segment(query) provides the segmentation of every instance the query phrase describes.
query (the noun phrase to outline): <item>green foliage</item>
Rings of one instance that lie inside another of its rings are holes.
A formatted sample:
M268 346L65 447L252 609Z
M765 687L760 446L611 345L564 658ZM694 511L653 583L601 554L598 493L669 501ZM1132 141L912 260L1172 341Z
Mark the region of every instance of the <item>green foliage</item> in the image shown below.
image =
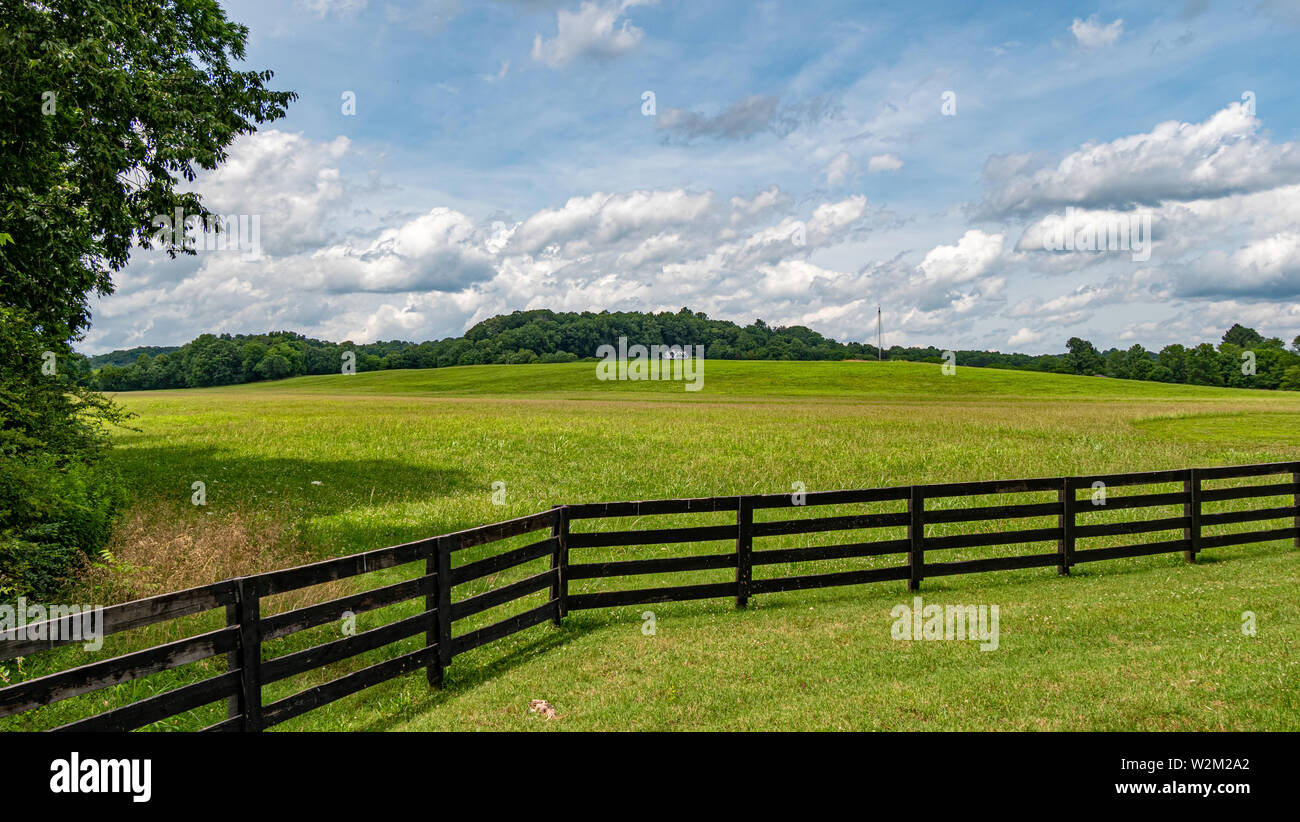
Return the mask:
M255 372L259 378L271 380L280 379L290 376L292 372L292 367L288 359L278 354L271 354L266 356L258 362L255 368Z
M1279 388L1283 390L1294 391L1300 391L1300 365L1289 367L1285 372L1280 382Z
M50 349L27 314L0 305L0 344L9 361L0 373L0 598L23 594L48 596L71 569L106 545L112 516L121 498L114 474L99 461L107 445L107 428L126 419L123 412L100 395L76 384L59 365L68 361L68 354Z
M1222 343L1234 345L1244 349L1251 349L1264 344L1264 337L1254 329L1243 326L1239 323L1235 323L1223 336Z
M83 358L87 370L93 371L98 370L108 365L123 367L135 364L141 354L154 358L160 355L169 354L177 350L178 346L141 346Z
M490 364L564 363L595 356L601 344L616 345L620 336L628 338L629 344L704 345L707 357L727 359L839 360L849 358L876 359L876 348L856 343L840 344L804 327L772 328L760 320L745 328L684 309L677 313L557 313L547 310L523 311L491 318L470 328L463 337L420 343L387 340L364 345L316 340L289 331L256 335L204 335L188 344L150 358L143 349L132 365L125 351L95 357L104 364L96 373L86 375L85 383L107 391L213 386L303 376L341 373L343 352L355 351L358 372Z
M258 335L204 335L186 345L149 358L145 349L115 352L87 360L108 363L92 375L85 365L83 382L110 391L210 386L340 373L343 352L355 351L358 372L494 364L562 363L596 356L600 345L617 345L619 337L626 337L630 345L704 345L707 359L829 361L878 358L874 345L833 341L803 326L772 327L760 319L745 327L684 309L676 313L603 312L558 313L542 309L495 316L470 328L463 337L424 342L384 341L362 345L321 341L287 331ZM1300 355L1285 350L1281 342L1236 324L1224 338L1256 340L1250 350L1228 341L1216 349L1207 343L1190 350L1176 343L1155 354L1138 345L1101 352L1087 339L1070 338L1066 355L1033 355L971 350L955 351L958 366L1088 375L1102 374L1119 379L1267 389L1277 389L1287 368L1300 364ZM932 363L943 363L945 352L936 347L890 347L883 359ZM1254 353L1256 374L1243 373L1242 352ZM119 367L111 363L129 363L132 351L136 362Z
M54 596L85 561L98 557L109 538L113 519L125 496L116 472L101 463L86 461L61 461L51 455L38 452L22 457L0 457L0 549L0 599L20 595L47 598Z
M255 124L280 118L295 94L266 89L271 72L240 70L248 29L227 20L214 0L0 0L0 66L0 216L15 242L0 253L0 301L26 311L42 333L56 339L73 339L89 325L88 294L112 292L111 272L122 269L138 236L145 245L157 244L155 218L182 209L186 217L211 218L197 193L177 191L178 179L193 180L198 169L215 169L236 137L254 131ZM194 253L169 240L160 244L171 254Z
M1203 343L1190 351L1187 358L1187 382L1196 385L1224 385L1225 381L1218 360L1218 353L1210 343Z
M248 29L229 21L215 0L0 0L0 225L0 342L7 362L0 374L0 596L52 593L71 569L103 548L121 491L101 462L108 426L123 421L123 412L90 390L92 366L69 347L89 327L89 295L112 292L112 274L127 264L133 245L161 246L171 255L189 252L182 233L158 234L159 218L212 220L199 195L177 187L225 160L228 145L260 123L280 118L295 94L267 89L270 72L241 69ZM202 355L187 361L154 349L105 364L100 373L126 387L229 384L243 379L242 361L227 341L213 338L203 341Z
M1072 373L1080 375L1093 375L1103 372L1104 362L1100 354L1092 343L1077 337L1072 337L1067 343L1067 352L1066 359Z
M1155 366L1150 373L1148 380L1157 382L1168 383L1175 382L1173 374L1165 365L1161 364Z

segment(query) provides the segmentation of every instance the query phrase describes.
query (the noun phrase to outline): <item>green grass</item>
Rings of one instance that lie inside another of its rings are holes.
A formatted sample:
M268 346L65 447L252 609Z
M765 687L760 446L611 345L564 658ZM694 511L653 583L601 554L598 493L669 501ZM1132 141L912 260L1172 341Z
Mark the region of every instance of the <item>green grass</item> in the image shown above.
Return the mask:
M303 561L361 551L529 513L563 502L788 492L798 482L810 490L1113 472L1296 459L1300 396L1288 393L1206 388L968 368L944 377L937 365L898 363L710 363L700 392L685 392L681 382L600 382L591 363L456 368L317 377L218 389L123 394L118 399L140 417L113 457L129 479L138 507L163 512L181 527L238 516L287 526ZM642 606L570 614L562 628L538 627L455 660L443 692L430 692L419 674L386 683L286 724L293 729L545 729L871 728L908 729L1296 729L1297 552L1281 542L1210 552L1197 567L1166 556L1081 565L1065 580L1050 568L926 580L921 593L927 603L1000 605L1001 648L983 653L971 642L893 642L889 610L910 600L903 582L756 597L742 614L723 601ZM195 671L157 675L134 687L52 706L0 727L43 727L222 668L216 659ZM419 645L415 639L267 689L266 702ZM756 577L894 565L896 556L761 568ZM719 545L586 550L580 561L730 550ZM879 531L768 539L759 549L889 538ZM725 515L609 521L606 529L727 522ZM636 587L726 580L730 571L638 578ZM336 625L275 643L273 655L339 636ZM159 632L141 631L110 639L105 654L158 641ZM26 661L29 674L85 660L74 651ZM361 616L363 630L416 611L410 603ZM549 723L526 713L530 698L549 699L562 717ZM200 727L219 718L212 706L159 727ZM953 552L953 560L1051 548L1026 546ZM896 509L880 504L800 511L806 516ZM481 625L541 602L534 598L482 614ZM356 580L357 590L404 578L396 569ZM541 570L540 561L486 581L498 585ZM192 482L207 483L207 507L189 506ZM1258 615L1258 636L1242 636L1243 611ZM656 613L657 634L643 636L641 613ZM491 503L495 481L506 483L506 505ZM608 581L582 581L582 590L613 589ZM1023 520L1011 527L1043 527L1049 521Z
M681 381L620 381L595 379L595 363L472 366L422 370L378 371L347 376L337 375L306 377L271 383L256 383L214 390L221 392L277 393L288 390L301 394L369 394L459 397L478 396L537 396L620 400L631 394L642 400L665 399L712 403L724 398L773 400L787 398L860 401L864 399L913 398L959 400L984 397L1146 399L1157 398L1214 399L1270 396L1269 392L1033 373L1019 371L957 367L952 375L941 375L939 365L902 362L762 362L706 361L701 390L686 392Z

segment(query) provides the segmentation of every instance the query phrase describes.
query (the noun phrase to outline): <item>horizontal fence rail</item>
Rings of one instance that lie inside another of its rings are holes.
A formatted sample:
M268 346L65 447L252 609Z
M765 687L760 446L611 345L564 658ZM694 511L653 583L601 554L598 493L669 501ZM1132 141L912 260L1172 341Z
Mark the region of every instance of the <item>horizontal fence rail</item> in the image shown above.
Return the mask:
M1202 550L1285 539L1300 547L1300 461L1249 465L1087 476L934 484L874 489L561 505L539 513L395 546L221 582L103 608L100 634L109 635L224 610L224 626L0 688L0 718L18 714L185 666L220 659L226 668L214 675L64 724L54 730L135 730L213 703L226 702L226 718L205 729L213 731L260 731L380 683L424 668L429 685L439 687L454 657L548 621L558 625L568 611L730 597L741 608L756 594L903 580L915 591L927 577L1046 567L1065 575L1078 563L1179 552L1191 563ZM264 616L264 599L388 569L415 566L413 578ZM77 615L62 615L0 636L0 663L84 641L74 630ZM269 657L267 644L358 615L413 602L418 611L377 627ZM262 688L420 636L421 646L265 704ZM615 579L633 586L639 576L722 571L730 580L666 586L570 591L572 583ZM589 521L719 514L732 520L721 524L592 530ZM711 544L709 553L643 559L583 558L591 549ZM763 543L770 538L820 534L844 540L837 532L853 532L849 542L774 548ZM883 566L843 571L803 570L820 561L885 557ZM955 560L949 552L993 547L1014 549L1012 555ZM821 516L818 508L874 504L887 510ZM800 569L793 574L755 578L754 570L777 566ZM505 607L524 609L483 624L489 611ZM1254 508L1223 511L1221 505L1273 499ZM1095 522L1100 512L1126 512L1123 521ZM1255 530L1204 533L1234 524ZM971 530L994 521L1006 530ZM1006 501L1007 495L1038 497L1037 501ZM1126 544L1097 546L1094 541L1110 538ZM934 534L936 525L959 533Z

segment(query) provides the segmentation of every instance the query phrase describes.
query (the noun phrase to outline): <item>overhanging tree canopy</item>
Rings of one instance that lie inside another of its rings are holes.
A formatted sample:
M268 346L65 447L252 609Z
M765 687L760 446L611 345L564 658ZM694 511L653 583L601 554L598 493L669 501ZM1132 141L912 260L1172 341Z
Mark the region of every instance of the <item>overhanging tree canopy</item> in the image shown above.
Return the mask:
M226 158L226 149L238 135L254 131L257 124L281 118L295 93L267 89L272 72L237 69L244 56L247 28L228 20L216 0L0 0L0 229L14 240L0 250L0 303L21 310L51 344L77 338L89 326L88 295L113 291L111 274L125 266L135 237L152 244L153 216L173 214L177 207L205 221L210 215L196 194L176 191L181 180L193 181L198 169L213 169ZM187 253L174 239L166 249L170 254Z
M0 0L0 342L5 350L0 371L0 599L23 594L50 596L87 556L95 556L104 544L123 490L113 473L96 460L106 442L104 426L123 418L108 400L72 383L69 365L70 344L89 327L89 295L112 292L112 274L125 266L136 238L151 244L154 217L182 212L205 222L211 217L196 194L176 190L203 169L215 169L236 137L283 115L294 94L267 89L271 72L239 70L248 30L227 20L216 0ZM192 253L174 233L165 249L170 253Z

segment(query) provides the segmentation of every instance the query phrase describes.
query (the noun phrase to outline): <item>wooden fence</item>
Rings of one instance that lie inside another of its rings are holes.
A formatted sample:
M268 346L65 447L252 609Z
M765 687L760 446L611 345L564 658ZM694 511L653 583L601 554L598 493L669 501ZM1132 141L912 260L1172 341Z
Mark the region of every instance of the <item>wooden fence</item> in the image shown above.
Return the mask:
M1189 562L1206 549L1287 539L1300 548L1300 462L1090 476L922 485L877 489L563 505L541 513L337 559L225 581L105 608L102 633L113 634L224 608L225 627L0 688L1 718L224 654L225 672L66 724L55 730L132 730L223 700L228 718L205 729L258 731L390 679L424 668L430 685L441 686L443 671L456 656L549 620L558 625L568 611L709 598L734 598L737 607L759 594L897 580L916 591L925 577L1054 566L1062 576L1078 563L1180 551ZM413 600L424 600L419 612L372 629L264 660L263 643L358 614ZM412 579L264 617L263 598L381 570L415 565ZM422 634L423 646L264 705L263 687ZM734 568L734 579L701 584L583 592L582 581ZM588 549L718 542L734 546L725 551L687 556L595 562L572 561ZM0 638L0 662L79 642L69 638L72 615L27 628L31 638ZM618 518L720 513L735 515L730 523L632 530L570 530L573 523ZM754 568L838 559L897 557L885 567L755 578ZM830 545L755 549L756 539L839 531L886 532L885 538ZM1055 520L1053 526L927 536L926 527L1031 518ZM771 509L814 509L871 503L899 510L757 521L754 513ZM545 602L488 625L456 633L455 623L545 591ZM549 557L546 570L457 599L457 587L493 581L501 571ZM953 561L946 552L958 549L1046 544L1054 550ZM1094 512L1177 509L1178 515L1090 524ZM1221 512L1206 510L1223 501L1252 501L1289 496L1289 504ZM1046 497L1045 501L954 507L951 503L1009 495ZM1284 520L1284 526L1205 536L1207 527ZM1158 540L1108 547L1088 547L1097 538L1154 534ZM536 540L491 554L493 544L532 534ZM1110 490L1170 486L1182 489L1111 495ZM1244 479L1255 484L1207 488L1216 481ZM476 559L453 565L457 553L470 549Z

